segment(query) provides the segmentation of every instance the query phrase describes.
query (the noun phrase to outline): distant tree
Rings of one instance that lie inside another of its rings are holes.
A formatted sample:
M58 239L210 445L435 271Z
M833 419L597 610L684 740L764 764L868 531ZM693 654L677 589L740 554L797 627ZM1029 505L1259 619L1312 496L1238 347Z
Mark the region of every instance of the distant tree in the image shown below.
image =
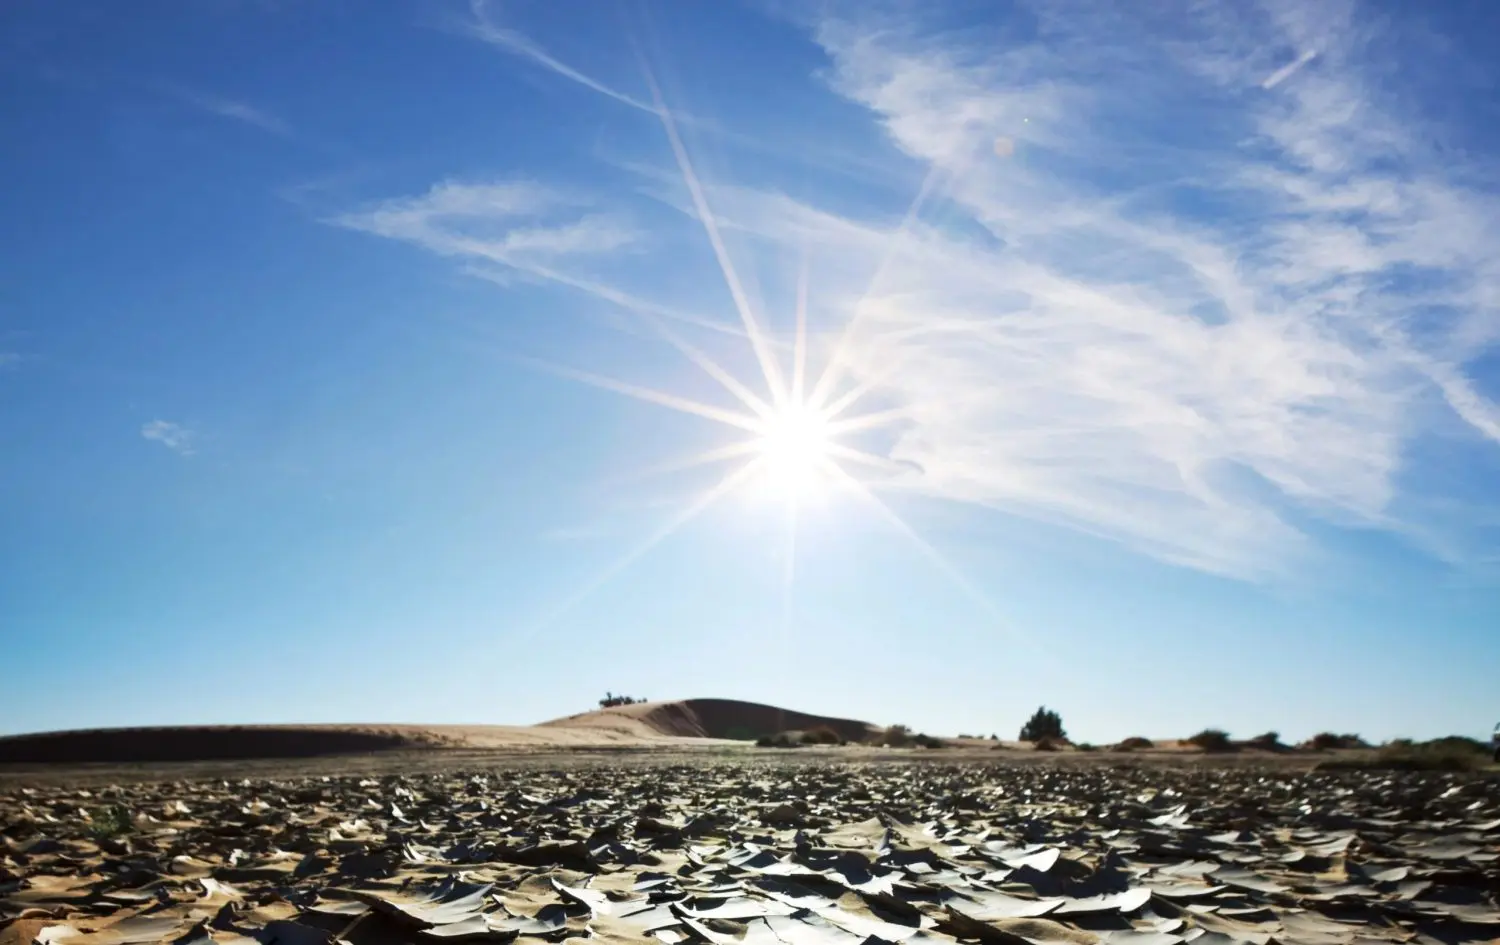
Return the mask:
M1217 729L1205 729L1187 739L1188 743L1196 746L1207 752L1222 752L1231 750L1234 746L1229 736L1225 731Z
M1065 741L1067 737L1059 714L1042 705L1021 729L1019 740L1029 742L1037 742L1044 738Z
M1350 733L1344 734L1337 734L1329 732L1323 732L1316 735L1303 746L1317 750L1350 749L1369 747L1367 743L1357 734Z
M896 724L888 727L879 736L877 744L888 747L904 747L909 744L912 738L911 730L905 725Z
M647 701L643 698L635 698L625 695L616 695L611 692L607 691L605 697L600 699L598 703L601 708L607 708L637 704Z

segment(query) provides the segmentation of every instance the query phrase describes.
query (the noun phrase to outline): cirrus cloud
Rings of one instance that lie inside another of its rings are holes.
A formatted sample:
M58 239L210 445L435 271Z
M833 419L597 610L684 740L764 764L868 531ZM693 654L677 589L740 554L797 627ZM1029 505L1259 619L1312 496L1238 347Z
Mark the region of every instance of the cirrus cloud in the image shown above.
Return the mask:
M1471 522L1493 520L1494 499L1478 488L1457 496L1423 458L1433 442L1494 459L1500 415L1480 365L1500 338L1500 196L1422 118L1420 105L1391 95L1389 35L1348 3L1175 8L1171 11L1033 9L1027 29L998 36L861 5L805 24L827 58L824 89L860 107L891 144L890 163L921 166L925 178L910 208L869 200L706 182L692 201L687 184L647 174L644 190L699 222L707 206L763 273L807 250L812 258L811 316L836 330L828 396L851 389L900 413L879 448L901 471L878 484L1061 524L1188 567L1252 580L1290 573L1306 559L1321 524L1396 532L1450 559L1463 560L1496 536L1470 534ZM420 199L390 202L340 223L452 256L502 263L640 310L646 290L605 285L569 269L572 255L615 250L630 240L590 218L532 231L518 222L553 206L529 187L485 191L441 184ZM584 88L618 101L621 96L552 65ZM507 30L507 50L542 48Z
M144 423L139 434L146 440L158 443L170 450L184 456L193 455L195 451L194 444L197 435L190 429L176 422L157 419Z

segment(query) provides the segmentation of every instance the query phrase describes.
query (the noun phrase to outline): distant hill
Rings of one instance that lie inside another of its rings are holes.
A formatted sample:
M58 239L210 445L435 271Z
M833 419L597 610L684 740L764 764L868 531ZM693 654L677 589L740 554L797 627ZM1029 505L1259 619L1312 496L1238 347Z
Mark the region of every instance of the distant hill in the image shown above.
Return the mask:
M760 704L719 699L692 699L684 701L643 703L583 713L533 726L381 724L341 724L140 727L80 730L0 736L0 764L152 763L313 757L390 751L448 749L534 751L636 747L666 749L704 739L751 739L784 731L826 726L850 741L864 740L873 729L866 722L812 715Z
M641 737L709 738L747 740L780 732L828 727L849 741L862 741L878 729L867 722L842 718L814 715L762 704L724 699L697 698L688 700L640 703L597 710L541 723L543 728L579 728L617 730Z

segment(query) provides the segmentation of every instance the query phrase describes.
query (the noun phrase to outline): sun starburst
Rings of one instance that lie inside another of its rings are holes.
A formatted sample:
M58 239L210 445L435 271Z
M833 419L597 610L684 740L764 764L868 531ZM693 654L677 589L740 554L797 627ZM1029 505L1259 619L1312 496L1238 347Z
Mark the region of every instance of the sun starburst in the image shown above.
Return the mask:
M889 477L911 474L912 466L860 448L849 440L909 419L902 408L873 409L856 415L852 408L880 384L880 374L857 379L851 376L860 305L843 328L816 377L808 377L808 269L806 256L798 274L790 370L785 370L777 352L787 350L762 323L750 304L673 118L647 65L641 62L654 104L697 218L701 224L741 324L735 332L745 338L761 374L758 384L745 382L700 349L687 342L651 308L630 304L630 312L732 397L734 407L701 402L690 397L556 365L538 364L560 375L642 401L715 422L740 434L735 441L654 467L660 472L733 463L731 470L573 596L544 623L558 616L726 495L750 490L783 503L787 513L783 606L789 609L801 505L834 491L850 493L877 512L992 614L996 607L956 571L849 467L879 470ZM936 165L917 194L866 290L872 291L938 178Z

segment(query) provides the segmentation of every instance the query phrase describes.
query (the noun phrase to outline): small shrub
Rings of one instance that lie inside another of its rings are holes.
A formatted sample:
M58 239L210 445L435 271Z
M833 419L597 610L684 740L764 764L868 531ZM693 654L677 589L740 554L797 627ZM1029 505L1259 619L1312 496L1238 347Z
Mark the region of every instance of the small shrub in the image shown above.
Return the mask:
M881 733L877 740L877 744L886 747L905 747L912 741L912 732L906 725L891 725Z
M119 837L130 832L132 828L132 819L129 811L121 805L111 805L111 806L91 811L89 825L87 831L90 837L97 840Z
M1034 740L1034 748L1038 751L1057 751L1061 750L1064 744L1061 740L1050 736L1045 736L1038 739Z
M845 740L833 728L826 726L818 726L801 732L801 744L839 745Z
M1221 752L1228 751L1233 747L1228 734L1222 730L1214 729L1206 729L1187 739L1188 743L1196 746L1206 752Z
M1084 743L1080 743L1075 746L1076 750L1083 752L1093 752L1097 750L1093 744L1085 742Z
M912 743L921 748L932 749L942 748L946 745L941 739L920 733L912 737Z
M1046 737L1065 741L1067 737L1059 713L1041 706L1022 728L1019 737L1021 741L1035 742Z
M988 737L992 741L999 741L997 734L993 733Z
M1276 751L1281 750L1285 747L1280 742L1279 733L1272 731L1251 738L1246 744L1252 748L1269 751Z
M1322 732L1314 736L1304 744L1307 748L1320 751L1330 750L1366 748L1370 746L1359 735L1351 733L1339 734L1328 732Z
M1139 736L1131 736L1116 745L1114 750L1121 751L1130 751L1151 749L1155 747L1154 743L1152 740Z
M797 747L800 743L790 732L781 732L774 735L765 735L756 740L757 747L788 748Z

